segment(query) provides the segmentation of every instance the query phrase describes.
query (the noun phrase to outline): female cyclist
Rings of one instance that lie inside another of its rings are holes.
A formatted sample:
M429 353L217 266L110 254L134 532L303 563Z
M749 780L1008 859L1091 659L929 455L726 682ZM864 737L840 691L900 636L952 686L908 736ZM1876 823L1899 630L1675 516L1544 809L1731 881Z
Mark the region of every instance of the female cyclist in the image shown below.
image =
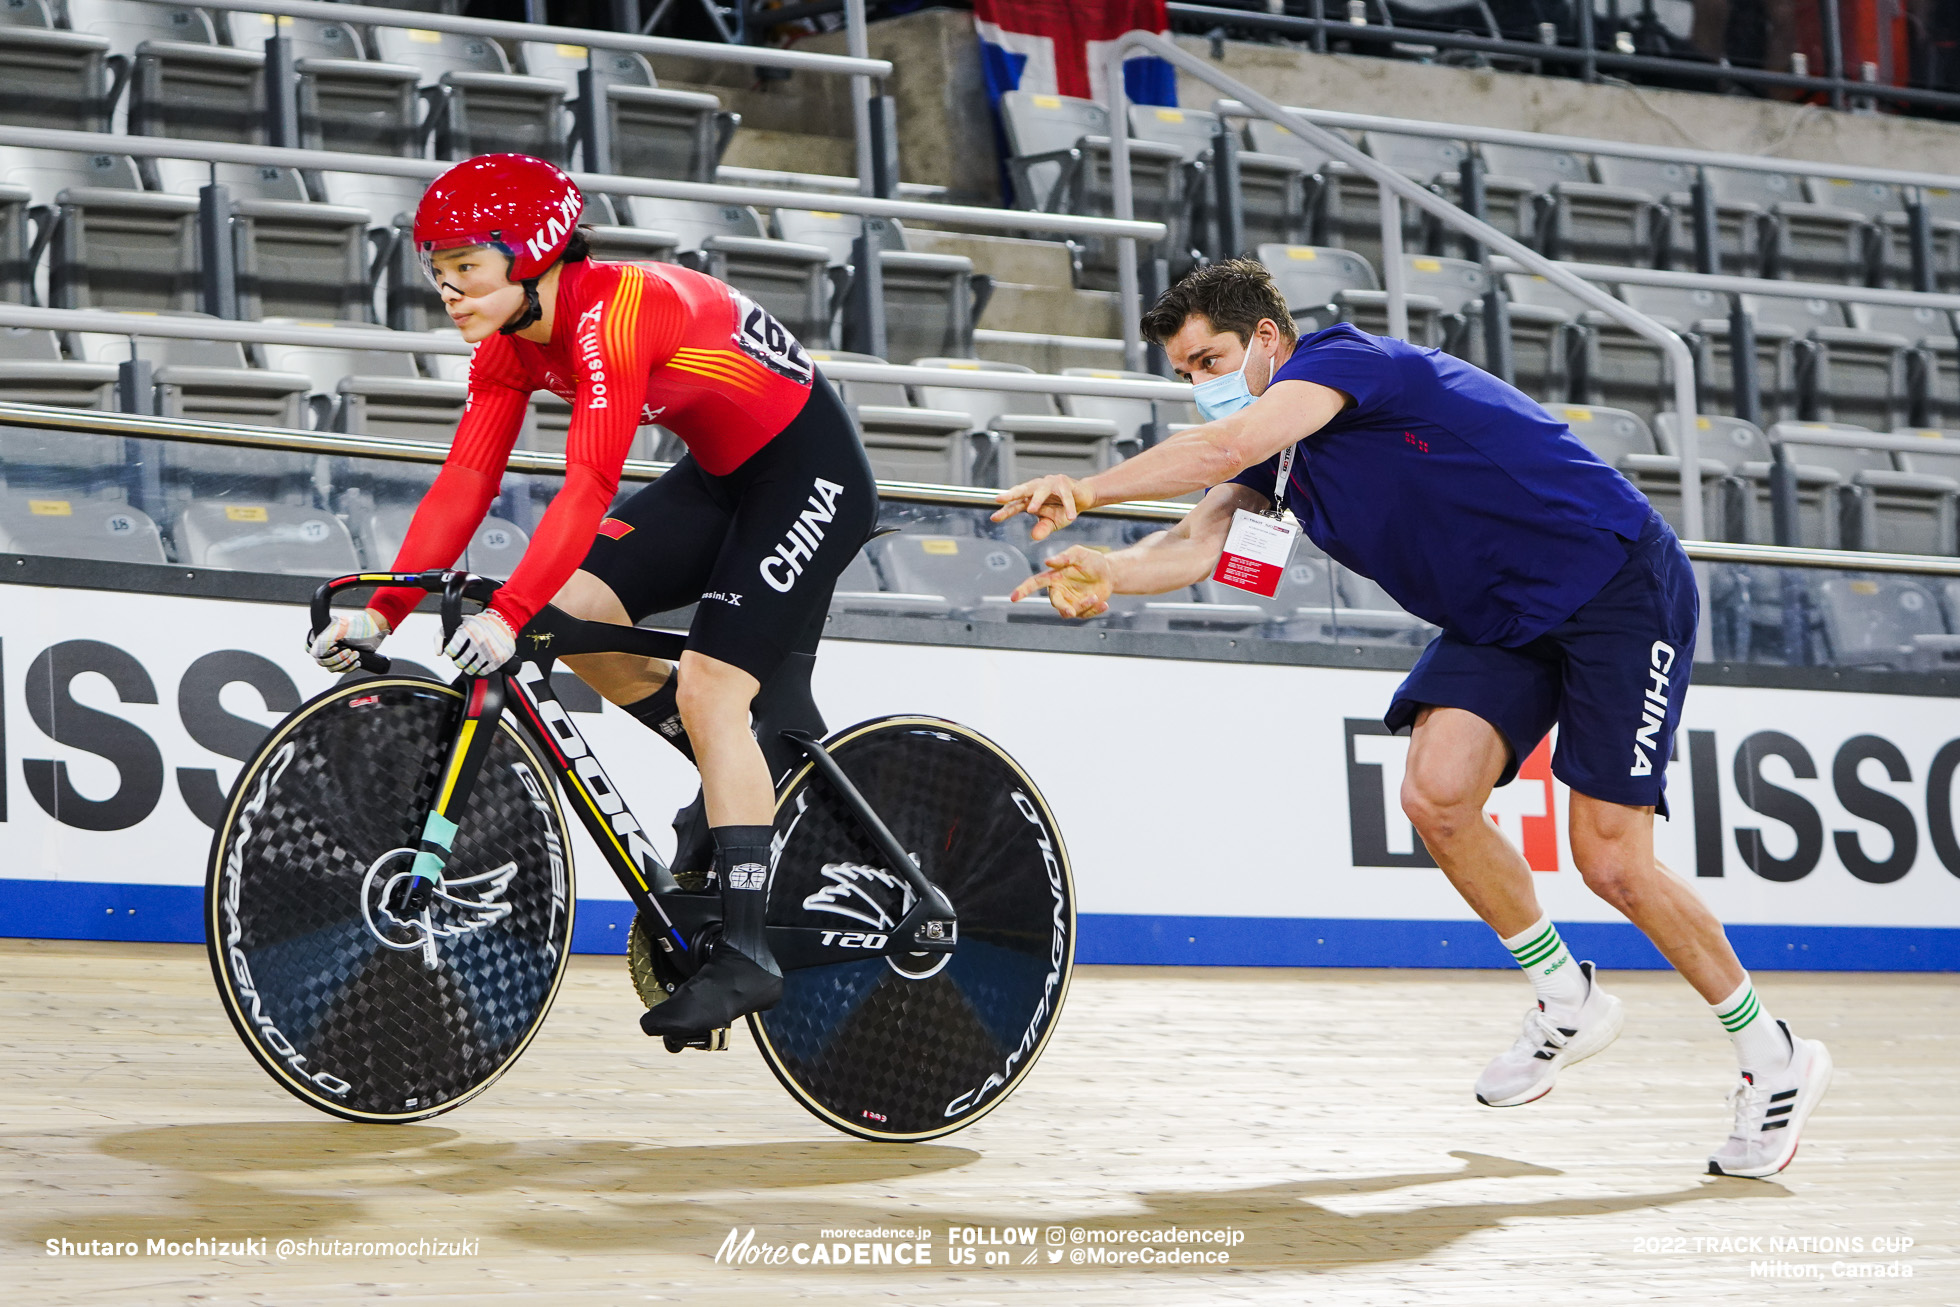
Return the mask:
M696 1034L776 1003L783 985L764 933L774 798L771 771L750 728L750 702L788 660L813 656L836 579L877 521L875 481L846 409L795 339L736 288L679 266L594 263L577 228L584 200L566 173L534 157L483 155L454 166L429 187L416 213L412 238L451 318L474 348L465 410L445 465L415 513L393 568L409 572L452 566L490 508L534 391L549 389L572 403L565 483L539 521L524 557L486 611L467 618L443 651L465 675L485 675L512 660L518 633L546 602L578 618L622 624L699 602L679 668L627 654L592 655L564 660L584 681L687 754L701 773L725 923L699 972L641 1020L647 1034ZM310 654L328 670L345 671L396 627L422 592L381 590L364 612L336 619L311 642ZM655 422L678 435L689 451L674 468L607 515L636 429Z

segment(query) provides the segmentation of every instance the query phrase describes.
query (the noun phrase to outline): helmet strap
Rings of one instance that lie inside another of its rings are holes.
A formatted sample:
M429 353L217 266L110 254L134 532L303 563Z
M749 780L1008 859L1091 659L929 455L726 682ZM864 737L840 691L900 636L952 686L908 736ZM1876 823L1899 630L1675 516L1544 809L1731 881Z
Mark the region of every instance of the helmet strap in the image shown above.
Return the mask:
M498 330L500 334L508 336L521 331L539 321L542 315L541 303L537 290L538 278L530 278L522 281L526 299L525 308L510 321Z

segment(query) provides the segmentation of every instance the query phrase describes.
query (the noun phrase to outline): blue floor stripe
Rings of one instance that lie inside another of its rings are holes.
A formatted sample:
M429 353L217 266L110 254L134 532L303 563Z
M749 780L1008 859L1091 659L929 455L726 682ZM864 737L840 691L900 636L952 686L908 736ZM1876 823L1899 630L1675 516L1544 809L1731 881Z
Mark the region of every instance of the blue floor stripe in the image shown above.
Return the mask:
M1435 921L1083 914L1076 960L1086 964L1256 966L1514 968L1516 964L1489 929L1474 921ZM171 942L202 942L202 890L195 887L0 879L0 937ZM1753 970L1960 971L1960 928L1730 925L1726 930L1743 964ZM1660 969L1667 965L1647 939L1627 923L1561 923L1560 931L1574 955L1608 969ZM629 901L587 899L578 902L573 939L574 952L623 955L634 910Z
M1516 964L1491 930L1476 921L1192 917L1086 914L1081 918L1077 962L1144 965L1515 968ZM1753 970L1960 971L1960 929L1736 924L1725 927L1743 965ZM1664 969L1668 964L1636 927L1623 923L1560 923L1560 932L1576 958L1594 960L1603 969Z

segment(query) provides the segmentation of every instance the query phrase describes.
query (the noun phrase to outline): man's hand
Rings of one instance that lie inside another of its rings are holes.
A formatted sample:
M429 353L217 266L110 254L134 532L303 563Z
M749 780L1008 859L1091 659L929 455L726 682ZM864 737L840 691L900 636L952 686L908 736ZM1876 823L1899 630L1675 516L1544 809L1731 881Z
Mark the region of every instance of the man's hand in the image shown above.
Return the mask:
M1012 593L1011 599L1017 602L1046 588L1055 611L1069 618L1091 618L1103 613L1114 590L1114 568L1105 554L1084 546L1075 546L1045 560L1046 570L1023 581Z
M487 676L508 662L514 656L516 636L507 622L493 610L487 609L463 620L442 652L467 676Z
M997 495L996 502L1005 505L991 517L993 522L1002 522L1024 511L1038 518L1031 531L1031 540L1039 541L1074 521L1080 512L1096 506L1097 498L1084 482L1059 474L1053 474L1022 483Z
M316 636L310 639L307 646L309 655L322 667L329 671L343 673L353 670L359 666L359 652L374 652L390 632L389 624L371 609L364 609L360 613L343 615L335 618Z

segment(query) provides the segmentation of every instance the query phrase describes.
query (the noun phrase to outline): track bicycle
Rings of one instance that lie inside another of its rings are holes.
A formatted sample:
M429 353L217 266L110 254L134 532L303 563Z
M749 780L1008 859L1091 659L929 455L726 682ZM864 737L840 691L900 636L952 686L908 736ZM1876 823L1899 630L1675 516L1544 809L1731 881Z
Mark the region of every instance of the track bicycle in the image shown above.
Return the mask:
M576 814L638 910L629 934L628 972L644 1004L655 1005L696 970L720 921L719 897L703 872L678 874L663 861L551 686L557 658L608 651L676 660L685 634L579 621L548 607L519 633L518 654L495 674L448 683L396 674L380 654L277 725L242 768L210 850L205 920L211 966L228 1015L248 1049L278 1083L311 1106L351 1121L405 1123L448 1112L484 1091L523 1054L565 976L577 900L564 806ZM1061 833L1035 784L1003 750L966 726L926 716L885 716L827 735L810 693L807 655L766 684L752 709L758 737L778 784L767 931L786 983L780 1003L746 1020L770 1070L796 1100L832 1127L869 1140L916 1141L946 1135L989 1113L1024 1079L1050 1037L1069 985L1076 938L1073 882ZM312 631L324 629L334 597L353 588L409 585L439 595L445 641L469 604L486 605L498 583L459 571L342 576L319 587L311 603ZM665 1040L670 1051L726 1048L723 1030Z

